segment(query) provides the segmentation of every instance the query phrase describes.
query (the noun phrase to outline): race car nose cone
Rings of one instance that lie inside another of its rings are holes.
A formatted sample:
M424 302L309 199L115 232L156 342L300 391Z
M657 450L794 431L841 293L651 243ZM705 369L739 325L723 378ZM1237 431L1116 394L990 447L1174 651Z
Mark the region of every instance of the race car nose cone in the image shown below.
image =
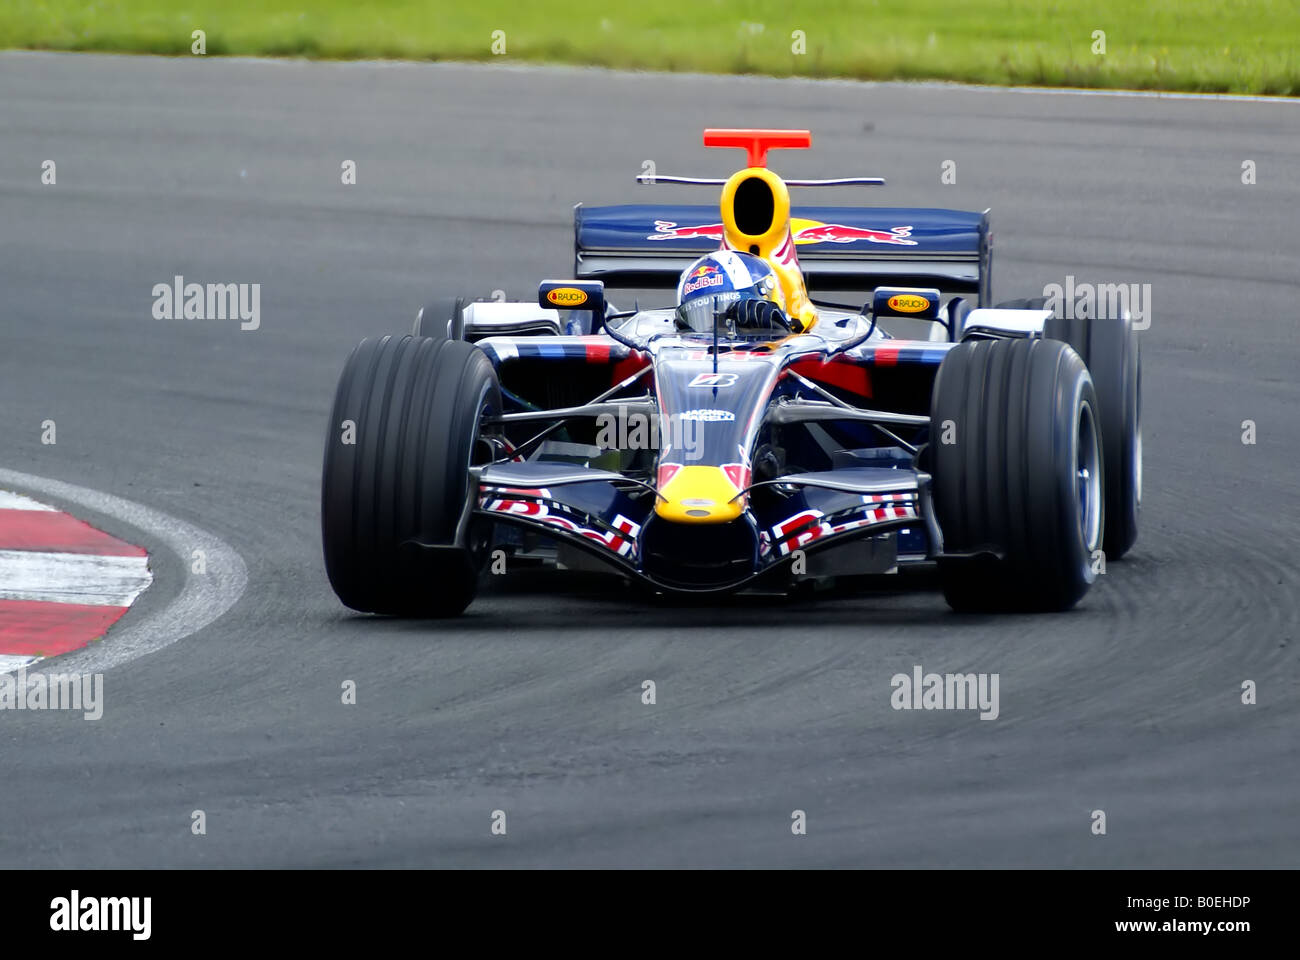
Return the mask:
M721 467L696 465L679 467L671 471L664 471L668 479L661 484L655 510L657 515L667 520L685 523L724 523L740 517L744 507L744 498L735 498L739 490Z

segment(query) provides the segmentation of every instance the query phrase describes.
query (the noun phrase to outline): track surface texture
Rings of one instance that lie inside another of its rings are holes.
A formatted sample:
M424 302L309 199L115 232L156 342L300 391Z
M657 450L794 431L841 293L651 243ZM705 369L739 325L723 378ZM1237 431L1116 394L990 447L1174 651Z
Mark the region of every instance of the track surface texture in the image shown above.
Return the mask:
M1297 649L1300 339L1297 333L1300 106L449 65L317 64L11 53L0 55L0 316L0 444L7 468L100 489L176 516L230 542L249 567L245 595L223 618L182 641L106 673L104 719L49 713L0 713L0 866L1295 866L1300 859L1300 656ZM747 597L705 606L644 601L600 578L494 577L464 617L441 624L353 616L330 593L320 555L318 488L326 415L343 358L361 336L408 331L417 306L439 293L530 295L538 279L570 272L573 202L706 201L704 192L633 184L647 159L662 173L726 175L740 155L699 147L707 126L811 127L815 149L772 156L786 176L885 175L890 185L874 192L818 192L816 201L993 208L996 299L1038 295L1049 281L1151 283L1151 328L1143 334L1145 483L1141 539L1069 615L965 618L949 612L935 588L839 592L813 601ZM919 664L928 671L1000 674L1000 716L892 709L890 678ZM261 283L261 329L243 332L235 320L154 320L152 288L180 273L188 281ZM157 583L122 624L142 623L189 574L178 555L162 552ZM792 810L807 812L808 835L791 835ZM956 160L957 185L940 185L943 161ZM492 811L506 811L507 835L491 835ZM40 184L42 161L56 161L57 184ZM343 161L357 162L357 185L340 183ZM1256 162L1258 184L1241 184L1242 161ZM207 835L191 834L192 811L206 812ZM57 421L57 444L41 444L44 420ZM657 704L641 703L642 681L656 681ZM1106 835L1092 834L1092 810L1106 811ZM1255 421L1258 443L1242 444L1243 420ZM1257 684L1258 704L1240 702L1245 680ZM340 703L346 680L357 683L356 705Z

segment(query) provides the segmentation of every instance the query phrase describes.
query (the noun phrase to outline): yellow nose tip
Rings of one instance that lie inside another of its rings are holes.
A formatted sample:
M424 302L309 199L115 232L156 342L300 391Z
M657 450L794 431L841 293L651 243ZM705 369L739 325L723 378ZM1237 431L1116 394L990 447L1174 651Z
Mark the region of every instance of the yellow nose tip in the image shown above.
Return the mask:
M720 466L681 466L659 490L660 498L656 503L656 514L667 520L685 523L724 523L735 519L743 513L744 497L737 497L739 490Z

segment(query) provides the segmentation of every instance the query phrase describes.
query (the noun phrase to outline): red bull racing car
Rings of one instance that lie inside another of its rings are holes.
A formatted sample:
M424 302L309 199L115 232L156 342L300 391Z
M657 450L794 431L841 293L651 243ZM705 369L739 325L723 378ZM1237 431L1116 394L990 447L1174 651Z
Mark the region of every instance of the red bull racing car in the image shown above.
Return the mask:
M704 145L745 148L748 164L726 180L642 176L643 181L721 186L721 204L576 207L574 278L542 281L535 302L461 301L420 311L413 335L363 340L345 362L329 422L322 482L322 532L327 574L342 603L359 611L408 616L454 616L472 602L484 565L552 561L567 569L598 566L659 592L705 594L933 565L948 603L957 611L1066 610L1083 596L1106 561L1120 558L1135 542L1141 491L1140 357L1130 318L1058 318L1041 299L990 304L991 250L988 214L924 208L791 207L790 187L880 183L879 179L784 180L765 165L769 149L810 147L808 131L707 130ZM614 289L676 291L664 306L620 311L607 295ZM845 291L862 291L861 306L846 302Z

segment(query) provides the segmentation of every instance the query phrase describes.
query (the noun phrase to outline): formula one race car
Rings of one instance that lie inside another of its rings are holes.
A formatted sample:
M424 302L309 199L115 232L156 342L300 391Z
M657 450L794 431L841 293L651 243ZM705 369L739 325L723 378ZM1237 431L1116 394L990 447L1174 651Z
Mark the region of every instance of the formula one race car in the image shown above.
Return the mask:
M322 484L322 528L327 576L343 604L360 611L409 616L455 615L472 602L483 567L553 561L565 569L598 565L661 593L711 593L852 575L893 573L911 564L936 564L945 599L956 610L1064 610L1082 598L1105 562L1123 556L1136 539L1141 480L1139 350L1130 318L1058 318L1042 299L991 305L988 213L870 207L791 207L788 186L881 183L877 178L786 182L765 166L768 149L811 146L808 131L708 130L704 146L744 147L749 164L725 181L657 176L642 181L722 185L721 206L576 207L574 280L544 280L536 302L468 302L420 311L413 336L363 340L345 363L329 423ZM617 310L605 296L614 289L676 289L676 301L657 309ZM862 307L816 300L809 291L871 291ZM911 340L889 334L909 322L930 336Z

